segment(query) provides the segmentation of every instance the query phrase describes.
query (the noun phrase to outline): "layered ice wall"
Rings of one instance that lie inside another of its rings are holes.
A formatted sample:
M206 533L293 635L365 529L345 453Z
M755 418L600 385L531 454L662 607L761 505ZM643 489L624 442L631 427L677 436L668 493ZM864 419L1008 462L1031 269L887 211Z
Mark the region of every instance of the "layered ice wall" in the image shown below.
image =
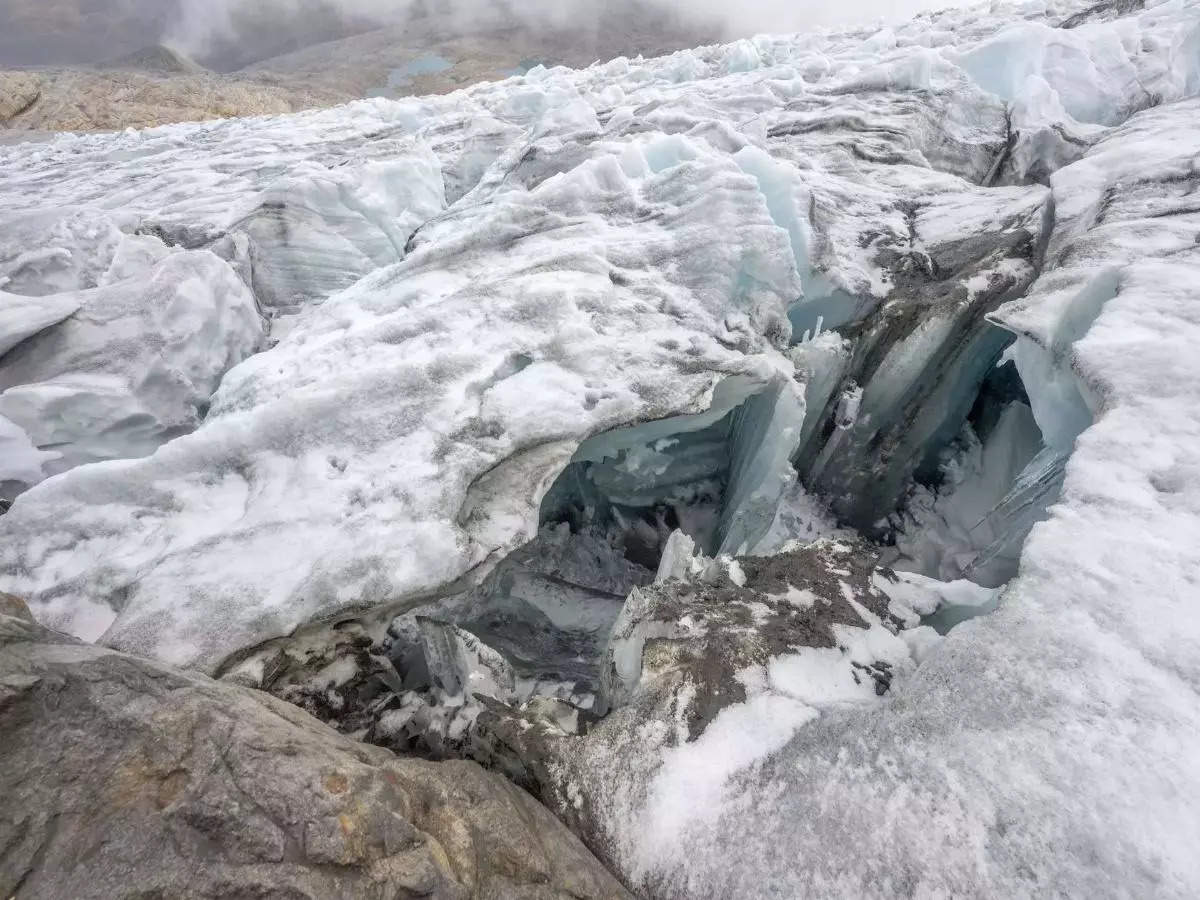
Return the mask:
M900 556L892 564L949 581L967 577L986 587L1000 587L1016 574L1021 547L1034 521L1042 518L1061 485L1062 468L1071 448L1061 452L1047 449L1014 364L1007 360L991 371L961 433L929 463L937 466L917 475L926 481L915 484L907 496L904 512L892 517L896 525L894 541Z
M704 553L738 553L755 544L767 533L784 492L796 481L791 461L797 449L804 415L804 396L791 379L780 376L765 383L738 375L720 382L705 413L662 419L597 435L581 444L542 502L542 522L568 522L573 530L605 536L628 556L650 569L657 569L667 537L677 528L694 540Z

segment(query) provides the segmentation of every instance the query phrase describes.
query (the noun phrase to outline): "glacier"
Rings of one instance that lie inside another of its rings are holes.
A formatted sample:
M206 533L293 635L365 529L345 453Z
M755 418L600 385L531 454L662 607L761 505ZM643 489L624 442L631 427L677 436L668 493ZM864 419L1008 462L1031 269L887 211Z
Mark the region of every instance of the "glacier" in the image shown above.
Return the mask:
M90 641L282 691L358 735L413 752L484 757L535 789L632 888L652 897L1091 895L1193 897L1200 889L1200 618L1200 362L1200 2L1025 0L924 14L904 24L775 36L574 70L547 68L440 97L366 100L329 110L0 146L0 501L0 589L26 598L40 622ZM688 693L666 645L698 634L663 582L707 598L720 587L745 607L709 616L741 641L711 697ZM552 737L554 771L538 774L495 725L520 706ZM817 554L821 588L759 582L774 562ZM814 601L837 611L830 638L804 643ZM698 702L700 719L670 719Z

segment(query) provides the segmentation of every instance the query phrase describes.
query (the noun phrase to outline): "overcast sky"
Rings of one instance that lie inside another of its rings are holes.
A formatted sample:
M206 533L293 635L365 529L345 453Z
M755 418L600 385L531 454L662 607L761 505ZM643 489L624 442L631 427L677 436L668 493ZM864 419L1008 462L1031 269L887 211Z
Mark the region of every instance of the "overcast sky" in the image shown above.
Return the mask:
M796 31L808 26L904 18L924 9L956 5L952 0L774 0L640 0L645 5L654 6L704 22L720 21L732 36L764 32ZM183 11L167 35L182 47L201 53L207 41L236 32L238 20L251 11L257 13L267 6L275 8L284 19L311 6L312 0L179 0ZM583 24L604 8L606 0L512 0L507 5L532 27L543 21L559 25L575 22ZM318 0L333 6L347 17L389 23L403 17L413 0ZM468 27L496 6L496 0L433 0L430 5Z
M120 56L157 42L165 42L199 58L216 52L234 59L240 46L246 62L309 43L340 37L372 25L401 23L419 2L436 12L449 28L477 29L480 22L495 18L497 9L506 9L531 30L548 26L592 28L613 5L635 4L732 37L756 33L797 31L806 27L905 18L922 9L961 4L961 0L659 0L0 0L0 65L91 63Z

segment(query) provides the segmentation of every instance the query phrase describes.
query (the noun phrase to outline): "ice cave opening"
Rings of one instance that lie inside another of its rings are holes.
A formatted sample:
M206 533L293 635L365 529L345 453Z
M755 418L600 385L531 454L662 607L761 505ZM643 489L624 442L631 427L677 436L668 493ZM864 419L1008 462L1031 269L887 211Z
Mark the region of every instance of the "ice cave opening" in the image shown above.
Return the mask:
M584 441L542 500L541 525L567 523L573 533L603 537L629 560L652 570L658 566L664 543L676 528L695 539L697 549L709 555L744 553L770 526L781 496L795 478L792 462L803 419L803 403L790 384L781 379L765 383L736 375L717 384L708 411L651 421L598 434Z
M888 516L894 567L951 583L963 578L986 588L1000 588L1016 575L1024 542L1033 526L1047 515L1048 508L1058 499L1076 430L1065 439L1037 415L1037 391L1045 391L1045 384L1032 384L1033 399L1021 372L1028 376L1031 367L1019 365L1020 347L1014 344L987 374L962 428L948 443L930 448L916 472L900 511ZM940 610L932 624L942 630L994 607L993 603L985 608Z
M806 422L803 406L780 382L761 383L745 377L730 377L718 385L706 412L646 422L598 434L584 441L545 495L540 510L541 526L568 526L571 533L596 539L627 560L651 571L657 569L665 542L675 528L694 539L697 550L709 556L763 552L763 541L797 478L798 447L819 424L817 417L840 414L836 403ZM1015 576L1024 539L1058 496L1074 438L1091 419L1081 401L1079 422L1064 430L1062 404L1045 404L1044 394L1063 391L1039 369L1041 350L1022 339L1010 345L976 385L962 424L939 430L930 441L899 504L877 510L879 528L868 537L886 545L884 560L895 569L914 572L947 583L965 579L985 588L998 588ZM1032 393L1025 381L1035 378Z

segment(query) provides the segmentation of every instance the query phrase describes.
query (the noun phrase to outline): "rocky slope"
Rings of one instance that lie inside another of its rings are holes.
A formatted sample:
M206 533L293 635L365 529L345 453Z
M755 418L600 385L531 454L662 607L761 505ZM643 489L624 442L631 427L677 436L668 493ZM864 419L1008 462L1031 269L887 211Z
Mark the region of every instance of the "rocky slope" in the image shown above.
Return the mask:
M343 102L355 96L347 91L315 89L297 80L290 84L204 72L171 73L151 71L140 67L97 70L71 69L45 69L22 71L0 71L0 136L30 132L78 131L106 131L157 126L164 123L284 113Z
M8 599L0 612L0 771L6 809L0 825L0 889L11 897L312 897L423 896L443 898L622 898L630 896L569 832L527 794L471 763L435 763L396 759L390 753L340 737L299 710L259 692L222 685L126 655L86 645L38 626Z
M535 16L500 3L481 4L468 17L455 7L431 10L412 5L363 19L343 16L331 5L310 2L306 8L242 5L237 37L218 34L201 44L207 69L177 50L153 42L173 34L168 10L136 3L126 11L115 7L99 25L91 20L96 10L81 10L66 2L41 10L20 8L0 41L0 140L6 143L53 131L105 131L220 118L269 115L330 106L365 96L397 97L447 93L475 83L507 79L539 65L581 66L619 56L655 55L716 40L722 29L695 16L685 20L654 4L622 2L581 9L579 15ZM93 35L82 35L71 45L75 31L98 28L116 32L97 57ZM25 54L45 44L54 65ZM39 61L37 67L3 70L6 61ZM65 65L83 60L91 65Z

